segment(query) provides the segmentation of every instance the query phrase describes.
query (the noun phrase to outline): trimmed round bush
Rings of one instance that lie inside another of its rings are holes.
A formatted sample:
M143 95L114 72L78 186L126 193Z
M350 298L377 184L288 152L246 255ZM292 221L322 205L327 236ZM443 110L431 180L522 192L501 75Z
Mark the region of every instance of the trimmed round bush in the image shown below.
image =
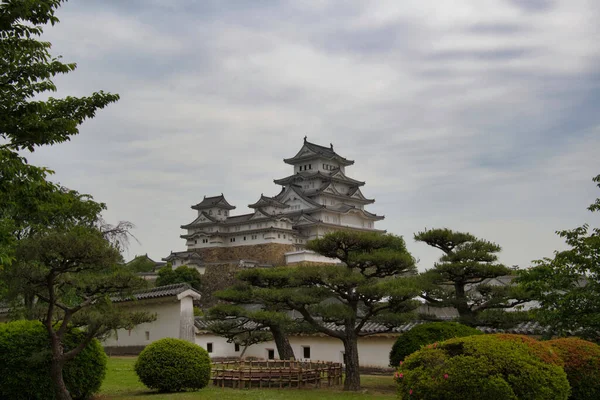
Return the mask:
M481 335L482 332L474 328L454 322L432 322L418 325L400 336L394 344L390 353L390 366L395 367L407 356L413 353L426 345L445 340L458 337L462 337L474 335Z
M8 323L0 324L0 398L20 400L31 399L54 399L54 388L50 374L51 350L47 330L39 321L16 321ZM65 383L73 398L79 400L88 399L98 392L106 373L107 357L98 341L94 339L72 360L65 364L63 371L63 376ZM83 339L85 334L77 329L71 329L65 335L64 344L65 352L77 346Z
M564 362L564 369L566 373L572 389L571 399L576 400L593 400L600 399L600 346L591 342L577 338L562 338L545 342L557 351Z
M210 380L211 362L207 351L198 345L180 339L164 338L150 344L141 352L135 364L135 371L142 383L150 389L157 389L162 392L172 392L200 389L206 386Z
M565 373L560 366L546 363L539 359L530 349L527 344L513 340L503 340L492 335L479 335L452 339L426 347L407 357L398 370L396 374L401 399L456 400L514 400L518 399L539 400L566 400L571 390Z
M545 362L555 365L563 366L564 364L563 360L557 351L546 341L539 341L526 335L510 334L493 334L492 336L502 340L506 340L526 344L529 348L530 352L531 352L540 359Z

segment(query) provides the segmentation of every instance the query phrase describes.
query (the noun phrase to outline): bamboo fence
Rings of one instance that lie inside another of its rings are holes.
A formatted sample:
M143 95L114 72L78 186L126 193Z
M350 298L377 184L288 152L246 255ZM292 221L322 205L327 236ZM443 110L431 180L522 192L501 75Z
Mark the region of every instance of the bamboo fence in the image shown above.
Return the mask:
M305 387L309 384L319 387L326 382L328 386L339 385L342 380L342 363L318 361L268 360L266 361L230 361L213 363L212 370L212 378L214 386L240 388L238 389L255 387L262 388Z

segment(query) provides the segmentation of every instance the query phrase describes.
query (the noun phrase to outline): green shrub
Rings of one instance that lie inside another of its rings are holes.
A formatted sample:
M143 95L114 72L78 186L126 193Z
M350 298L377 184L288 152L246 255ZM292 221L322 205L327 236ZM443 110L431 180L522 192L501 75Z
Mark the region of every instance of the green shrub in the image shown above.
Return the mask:
M600 399L600 346L591 342L577 338L563 338L545 342L555 349L562 358L564 362L564 369L566 373L572 389L571 399L576 400L591 400Z
M206 386L210 380L211 364L207 351L197 345L180 339L164 338L149 345L141 352L135 364L135 371L142 383L149 388L158 390L162 392L174 392L189 389L200 389Z
M483 334L479 330L454 322L434 322L418 325L400 336L394 344L390 353L390 366L395 367L407 356L418 350L422 347L429 344L457 337L462 337Z
M396 374L401 399L455 400L509 400L513 399L542 400L567 400L570 389L566 375L561 367L543 362L533 353L527 345L518 341L500 339L491 335L481 335L453 339L427 346L406 358Z
M54 388L50 375L51 350L47 332L44 326L38 321L18 321L0 324L0 399L54 399ZM99 390L106 373L107 358L99 342L95 339L72 360L65 364L63 375L65 383L74 399L88 399ZM64 336L65 351L69 351L81 342L85 334L79 330L72 329Z
M558 352L546 341L539 341L526 335L510 334L493 334L492 336L502 340L507 340L525 344L527 345L532 353L544 362L556 365L563 366L564 362Z

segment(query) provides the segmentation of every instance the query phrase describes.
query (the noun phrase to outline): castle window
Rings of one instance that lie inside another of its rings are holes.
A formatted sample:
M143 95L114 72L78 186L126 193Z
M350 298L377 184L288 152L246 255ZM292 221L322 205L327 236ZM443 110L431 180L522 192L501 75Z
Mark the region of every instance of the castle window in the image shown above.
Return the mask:
M212 353L213 351L213 343L207 343L206 351L209 353Z
M244 236L243 238L244 242L246 240L246 236Z
M194 240L194 244L197 244L197 240Z
M230 237L230 242L235 242L235 239L237 238L233 237L231 239Z
M286 235L284 233L283 238L286 239Z
M311 355L310 346L303 346L303 358L308 359L312 358L311 357Z
M240 345L237 343L235 343L234 346L234 350L235 352L239 352L240 350Z
M281 238L281 234L278 233L278 238Z
M312 169L312 164L307 165L309 166L309 169Z

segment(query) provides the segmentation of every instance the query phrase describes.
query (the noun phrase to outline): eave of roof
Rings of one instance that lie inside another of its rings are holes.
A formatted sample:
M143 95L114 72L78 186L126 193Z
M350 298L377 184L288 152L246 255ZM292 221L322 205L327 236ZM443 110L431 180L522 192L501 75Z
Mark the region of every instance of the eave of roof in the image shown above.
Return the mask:
M111 298L111 301L116 303L121 302L140 300L156 299L170 297L177 297L187 291L191 291L191 295L194 297L200 298L200 294L187 283L180 283L152 288L148 290L140 291L134 293L130 296L124 297L115 297Z
M274 183L280 185L286 185L291 184L298 181L303 181L313 179L321 179L327 181L331 181L331 180L343 183L350 184L353 186L364 186L365 182L356 180L348 177L344 174L341 173L336 175L332 173L325 173L321 171L300 171L295 174L291 175L284 178L274 180Z
M198 210L212 208L220 208L230 210L235 209L236 207L228 203L225 198L223 194L222 195L209 197L204 196L204 199L199 203L190 207L193 209Z
M271 206L281 208L289 208L290 206L279 201L274 198L265 196L261 194L260 198L256 203L248 205L249 208L258 208L267 206Z
M314 143L308 142L305 137L303 145L301 149L295 156L290 158L284 159L285 163L294 165L296 163L317 158L324 158L334 160L343 165L348 166L354 164L354 160L349 160L343 157L336 153L333 149L333 144L328 147L322 146ZM301 150L305 147L310 150L312 154L300 156Z

